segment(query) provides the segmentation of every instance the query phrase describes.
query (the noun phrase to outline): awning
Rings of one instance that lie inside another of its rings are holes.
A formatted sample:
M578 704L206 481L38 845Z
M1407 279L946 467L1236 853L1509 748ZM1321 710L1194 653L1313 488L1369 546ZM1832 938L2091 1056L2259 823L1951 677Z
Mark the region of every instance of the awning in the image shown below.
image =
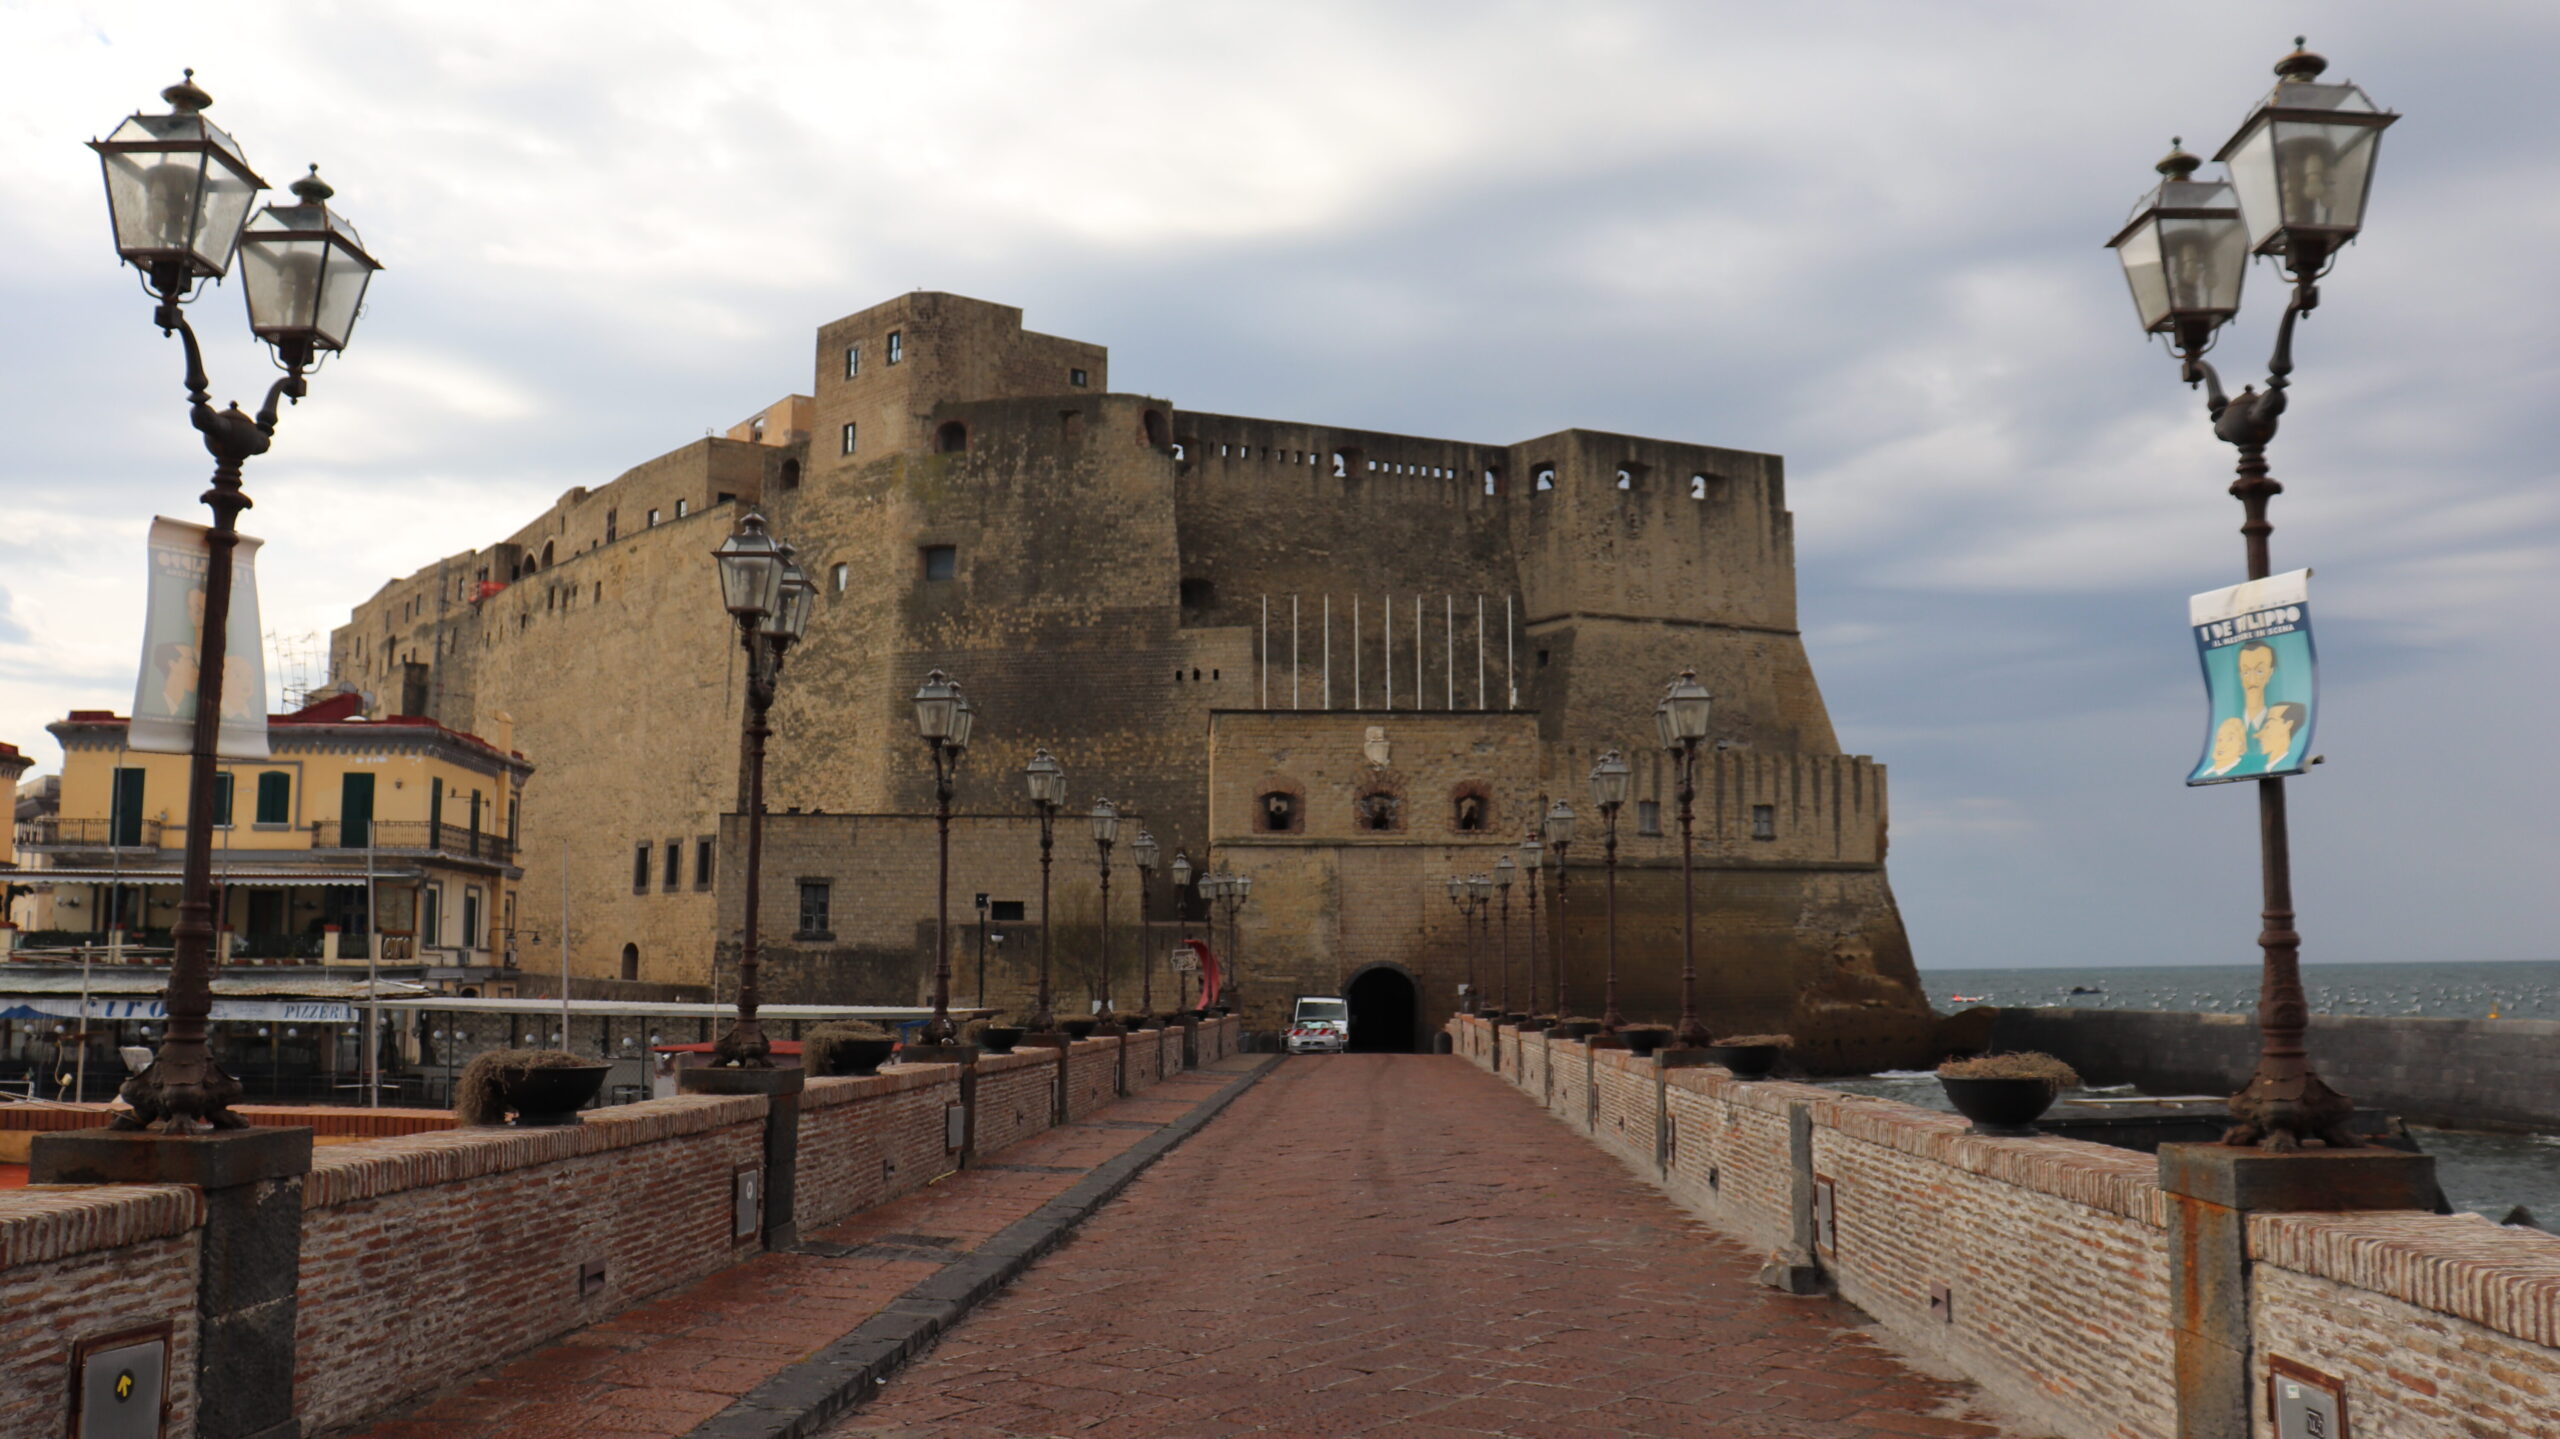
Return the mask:
M168 1017L162 999L123 999L91 997L84 1017L81 1000L46 996L0 996L0 1019L79 1018L160 1022ZM342 1024L354 1022L354 1010L347 1004L324 1001L224 999L216 998L211 1003L210 1019L291 1023Z
M57 868L6 871L0 879L21 889L73 883L117 884L141 887L166 887L183 885L183 874L178 871L153 869L115 869L88 867L75 869ZM369 880L361 869L351 872L341 869L287 869L264 867L256 869L216 869L211 878L217 886L247 887L364 886ZM370 879L376 883L409 883L424 879L422 870L379 868Z

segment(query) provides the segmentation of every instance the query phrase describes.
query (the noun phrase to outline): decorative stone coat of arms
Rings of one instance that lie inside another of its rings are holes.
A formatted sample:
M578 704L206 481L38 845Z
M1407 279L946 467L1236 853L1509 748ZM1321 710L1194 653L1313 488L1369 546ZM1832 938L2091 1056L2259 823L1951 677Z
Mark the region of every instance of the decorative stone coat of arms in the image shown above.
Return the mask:
M1368 726L1366 731L1363 747L1364 756L1374 768L1385 769L1391 762L1391 748L1382 726Z

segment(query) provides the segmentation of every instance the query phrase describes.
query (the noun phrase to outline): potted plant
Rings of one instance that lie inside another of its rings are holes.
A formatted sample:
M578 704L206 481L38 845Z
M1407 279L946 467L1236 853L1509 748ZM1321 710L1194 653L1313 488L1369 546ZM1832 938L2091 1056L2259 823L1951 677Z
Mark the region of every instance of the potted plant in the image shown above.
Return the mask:
M2034 1135L2033 1121L2049 1107L2062 1089L2080 1086L2079 1075L2065 1062L2039 1051L1987 1055L1941 1063L1936 1073L1955 1109L1973 1121L1971 1133L1990 1136L2019 1137Z
M802 1062L809 1074L825 1076L872 1075L893 1054L896 1044L895 1036L884 1028L863 1020L836 1020L808 1029L802 1041Z
M1737 1080L1756 1081L1769 1079L1781 1053L1793 1045L1793 1037L1782 1034L1747 1034L1726 1037L1705 1048L1709 1063L1721 1065Z
M1560 1037L1572 1040L1581 1040L1596 1032L1600 1026L1600 1021L1587 1017L1571 1017L1556 1021L1551 1030Z
M1554 1022L1553 1017L1531 1015L1522 1017L1517 1026L1523 1034L1542 1031L1550 1027Z
M1074 1040L1083 1040L1093 1036L1100 1021L1095 1015L1062 1018L1058 1025Z
M597 1096L611 1065L558 1050L486 1050L469 1061L457 1083L455 1114L463 1125L495 1125L507 1123L511 1111L519 1128L582 1124L578 1111Z
M1619 1033L1630 1053L1642 1057L1651 1055L1658 1049L1669 1042L1673 1032L1669 1026L1640 1025L1627 1027Z
M998 1025L988 1020L974 1021L975 1038L969 1040L989 1052L1001 1054L1012 1053L1028 1032L1021 1027Z

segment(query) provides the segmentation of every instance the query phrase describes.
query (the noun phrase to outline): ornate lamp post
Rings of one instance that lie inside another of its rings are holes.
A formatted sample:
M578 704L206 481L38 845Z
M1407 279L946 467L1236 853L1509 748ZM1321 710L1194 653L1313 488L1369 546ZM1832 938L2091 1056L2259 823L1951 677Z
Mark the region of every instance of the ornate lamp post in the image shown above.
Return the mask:
M1552 994L1555 1015L1560 1020L1569 1017L1566 949L1568 932L1569 882L1568 855L1575 825L1575 815L1566 801L1559 797L1551 805L1542 823L1546 848L1554 853L1556 871L1557 913L1552 935Z
M333 192L313 171L291 186L296 202L249 215L265 183L250 169L236 141L202 116L213 99L188 78L162 92L169 114L131 114L106 140L89 142L100 157L118 257L141 271L156 301L152 322L181 343L191 419L215 463L210 487L200 498L211 511L191 736L181 901L165 1003L169 1021L158 1054L119 1090L131 1109L109 1121L118 1131L157 1127L176 1133L248 1127L228 1106L242 1091L206 1046L212 939L212 825L238 515L252 505L241 484L245 462L269 449L282 403L307 394L306 373L346 344L377 262L364 250L354 229L327 207ZM199 281L225 277L236 253L241 260L250 327L282 370L254 417L233 405L215 411L198 341L184 311Z
M792 549L769 536L762 515L750 509L740 515L736 531L715 550L724 605L737 626L746 658L746 701L741 738L745 773L745 844L742 928L736 1022L714 1046L714 1064L753 1069L771 1069L770 1048L759 1023L760 878L764 761L770 730L768 718L787 651L804 635L816 590L791 559Z
M1617 940L1615 890L1618 815L1627 795L1631 772L1623 757L1614 749L1604 753L1590 774L1591 793L1604 821L1605 956L1604 1003L1600 1033L1615 1035L1624 1024L1617 997Z
M1187 906L1184 895L1191 885L1193 868L1185 852L1178 849L1169 867L1175 912L1177 945L1187 939ZM1174 968L1177 987L1177 1011L1190 1010L1188 970L1176 964Z
M1108 1023L1113 1013L1111 998L1110 903L1111 852L1116 840L1119 818L1114 802L1106 798L1097 800L1089 816L1097 849L1101 899L1099 979L1095 994L1100 1003L1095 1013Z
M1252 877L1223 871L1217 878L1218 884L1216 897L1225 910L1229 929L1228 960L1229 989L1234 993L1229 1007L1241 1015L1244 1010L1240 979L1240 942L1238 914L1249 898Z
M1142 975L1141 1024L1153 1020L1151 981L1153 944L1150 933L1152 877L1160 855L1158 843L1149 831L1142 829L1131 845L1131 854L1140 876L1141 927L1138 939L1138 957Z
M918 1036L924 1045L948 1045L957 1042L958 1030L949 1013L951 961L948 940L949 850L951 807L959 767L969 741L975 714L956 682L937 668L930 673L913 698L918 736L927 742L933 762L938 831L937 911L934 1013Z
M1544 861L1545 849L1538 828L1532 827L1520 845L1521 869L1526 878L1528 931L1525 971L1526 989L1525 1006L1533 1019L1538 1011L1538 982L1536 968L1539 951L1538 927L1539 911L1538 877Z
M2318 83L2327 61L2298 47L2275 65L2278 83L2214 157L2228 166L2228 182L2199 182L2192 177L2201 162L2177 147L2155 167L2163 178L2109 245L2118 251L2145 333L2164 335L2188 385L2202 384L2215 435L2237 449L2237 475L2229 492L2242 503L2248 578L2270 576L2268 504L2283 487L2271 477L2265 455L2286 406L2296 321L2319 304L2318 282L2361 226L2381 132L2399 117L2377 109L2358 85ZM2262 1051L2250 1084L2230 1102L2235 1124L2223 1142L2286 1152L2315 1137L2338 1149L2356 1146L2343 1127L2353 1106L2314 1073L2304 1044L2309 1012L2299 973L2299 944L2290 884L2289 834L2283 778L2257 780L2262 862L2262 989L2257 1015ZM2246 259L2252 254L2277 257L2293 288L2279 324L2265 386L2226 396L2216 371L2202 357L2238 308Z
M1448 899L1461 914L1462 926L1462 948L1466 962L1465 998L1459 1007L1459 1013L1470 1015L1477 1013L1477 991L1473 926L1473 910L1468 882L1463 876L1452 874L1445 878L1444 887Z
M1467 882L1472 915L1476 925L1476 947L1479 951L1486 946L1491 937L1491 898L1493 886L1489 875L1479 873L1468 877ZM1490 1013L1490 1007L1478 993L1473 1011L1480 1016Z
M1496 861L1491 882L1499 896L1500 936L1497 953L1500 976L1500 1010L1506 1018L1513 1015L1510 986L1509 931L1508 906L1510 889L1515 880L1518 866L1506 853Z
M1707 734L1712 700L1693 670L1682 670L1654 709L1658 738L1677 761L1676 794L1681 841L1683 920L1682 1010L1672 1043L1677 1048L1702 1048L1713 1042L1706 1028L1697 1017L1695 999L1696 965L1693 834L1694 762L1696 750Z
M1213 948L1217 945L1216 924L1221 905L1228 893L1231 875L1213 871L1202 874L1196 884L1205 904L1204 925L1206 936ZM1233 984L1232 955L1222 962L1223 991L1232 996Z
M1029 1025L1033 1033L1049 1034L1056 1030L1051 988L1051 957L1054 949L1050 907L1050 887L1054 821L1065 800L1066 786L1063 768L1044 747L1037 749L1025 769L1026 786L1039 819L1042 917L1041 949L1036 1006Z

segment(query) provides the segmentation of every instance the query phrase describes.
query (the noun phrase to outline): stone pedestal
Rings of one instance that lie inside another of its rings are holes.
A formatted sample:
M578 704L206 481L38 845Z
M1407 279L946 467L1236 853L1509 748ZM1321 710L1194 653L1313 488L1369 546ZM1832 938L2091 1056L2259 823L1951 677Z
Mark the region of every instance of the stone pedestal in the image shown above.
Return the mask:
M2177 1385L2178 1439L2250 1439L2253 1396L2259 1391L2252 1352L2247 1217L2252 1212L2433 1210L2437 1195L2433 1157L2387 1149L2307 1150L2288 1153L2191 1143L2162 1145L2158 1152L2160 1186L2170 1199L2170 1306Z
M312 1129L299 1127L249 1129L181 1136L96 1129L38 1134L30 1143L29 1182L33 1184L179 1184L200 1189L205 1204L197 1301L196 1377L199 1439L295 1439L301 1430L292 1410L304 1176L311 1170Z
M723 1095L763 1095L768 1101L763 1140L763 1230L766 1249L788 1248L796 1244L796 1158L800 1111L807 1071L796 1066L759 1069L707 1066L679 1070L679 1088L681 1093Z

